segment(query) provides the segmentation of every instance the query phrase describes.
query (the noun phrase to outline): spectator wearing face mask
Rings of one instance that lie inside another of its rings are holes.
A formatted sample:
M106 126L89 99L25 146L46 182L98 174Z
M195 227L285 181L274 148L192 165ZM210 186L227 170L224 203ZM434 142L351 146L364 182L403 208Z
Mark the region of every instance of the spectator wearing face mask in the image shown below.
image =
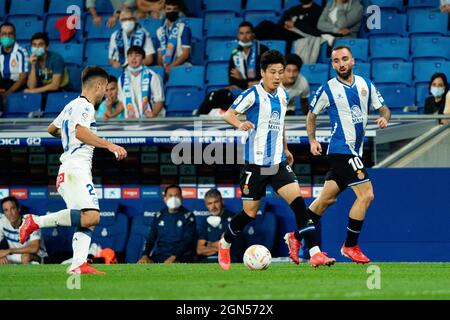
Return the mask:
M109 61L112 66L118 68L126 66L126 53L131 46L138 46L144 49L145 53L144 64L148 66L153 63L153 56L155 52L151 37L147 30L143 28L140 24L136 22L136 19L133 14L129 9L121 10L120 17L121 28L118 30L112 33L109 46Z
M429 92L432 94L425 99L425 103L424 114L450 114L450 93L449 86L446 75L443 73L435 73L431 78L429 85ZM449 120L441 120L440 123L445 124L449 122Z
M61 90L68 86L69 82L69 75L62 56L57 53L48 50L49 44L49 39L46 33L38 33L34 34L31 40L31 55L29 60L31 65L27 83L28 89L24 89L26 93L42 93Z
M167 207L158 212L152 221L149 234L147 238L146 245L143 254L138 263L150 263L154 262L159 263L192 262L195 254L196 236L196 224L194 214L182 206L182 189L177 185L170 185L165 189L164 196L164 201Z

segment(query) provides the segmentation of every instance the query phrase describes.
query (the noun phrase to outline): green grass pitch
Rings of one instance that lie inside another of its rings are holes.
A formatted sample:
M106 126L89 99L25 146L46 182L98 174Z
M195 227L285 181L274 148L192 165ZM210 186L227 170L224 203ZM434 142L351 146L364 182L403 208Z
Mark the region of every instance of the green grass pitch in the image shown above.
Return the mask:
M267 271L248 271L243 264L232 264L231 271L222 271L217 264L174 264L168 265L160 264L138 265L96 265L99 270L106 271L107 275L82 275L79 283L80 289L68 289L67 284L69 276L65 273L66 266L58 265L10 265L0 266L0 299L159 299L169 300L174 299L186 300L191 299L211 300L272 299L350 299L450 299L450 263L372 263L368 265L360 265L348 263L339 263L331 267L322 267L316 270L304 263L299 266L291 264L273 263ZM367 272L370 265L379 266L381 289L368 289L367 282L374 283L369 277L375 275ZM76 284L73 277L69 282L73 288Z

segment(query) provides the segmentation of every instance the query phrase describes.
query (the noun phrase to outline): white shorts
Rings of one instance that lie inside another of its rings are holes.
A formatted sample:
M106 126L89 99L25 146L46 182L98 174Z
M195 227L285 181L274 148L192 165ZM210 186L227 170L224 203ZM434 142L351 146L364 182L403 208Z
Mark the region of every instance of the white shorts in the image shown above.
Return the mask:
M79 210L86 209L94 209L99 210L99 207L97 195L92 179L90 171L85 169L80 168L66 167L63 165L60 167L56 183L57 190L64 200L68 209L75 209Z

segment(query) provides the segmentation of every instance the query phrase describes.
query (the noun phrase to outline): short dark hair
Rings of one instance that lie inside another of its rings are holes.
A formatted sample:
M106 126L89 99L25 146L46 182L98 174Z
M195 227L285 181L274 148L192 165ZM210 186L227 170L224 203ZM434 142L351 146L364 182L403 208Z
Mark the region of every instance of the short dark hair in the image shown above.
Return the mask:
M289 64L296 65L299 71L300 71L301 67L302 67L303 63L302 59L296 54L288 53L290 54L287 54L285 58L286 58L286 65L291 65Z
M218 198L222 199L222 195L221 195L220 191L214 188L213 188L209 190L205 193L204 199L209 198Z
M428 86L429 92L431 89L431 85L433 81L437 78L441 78L444 83L445 90L444 95L445 98L445 95L448 91L449 90L449 86L447 78L445 74L443 73L434 73L431 78Z
M249 27L253 33L255 32L254 27L252 23L248 21L244 21L240 23L239 26L238 30L242 27Z
M5 22L0 25L0 30L4 27L12 27L13 29L14 34L16 34L16 29L14 25L12 23L8 22Z
M166 196L168 190L172 188L177 188L180 192L182 195L182 190L180 186L175 184L171 184L167 186L164 191L164 196Z
M2 208L4 203L9 201L14 203L17 208L19 208L19 203L16 197L12 196L10 196L3 198L1 201L1 207L2 205Z
M345 45L340 45L335 47L331 50L333 51L331 52L343 49L347 49L353 57L353 55L350 47Z
M31 39L31 44L34 40L41 39L45 41L46 46L49 46L49 38L47 34L48 33L42 32L38 32L34 34Z
M269 50L262 54L260 61L261 69L265 71L268 67L268 66L272 64L276 64L280 63L281 64L285 67L286 66L286 62L285 58L282 53L276 50Z
M105 79L109 81L109 76L107 72L103 69L97 66L88 66L83 70L81 78L82 82L82 85L84 85L90 80L95 77L100 77Z
M108 83L117 83L118 81L117 77L116 77L113 75L109 75L108 78Z
M146 55L144 50L143 48L139 46L134 45L130 47L127 52L127 56L133 53L137 53L141 55L144 59Z

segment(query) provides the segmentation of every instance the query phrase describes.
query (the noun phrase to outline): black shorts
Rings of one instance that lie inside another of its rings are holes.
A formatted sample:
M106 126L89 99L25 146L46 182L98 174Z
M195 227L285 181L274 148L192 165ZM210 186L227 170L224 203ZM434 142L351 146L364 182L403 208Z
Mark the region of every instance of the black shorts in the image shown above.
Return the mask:
M334 180L337 184L340 190L343 191L349 186L351 186L370 181L367 171L360 157L358 156L347 154L328 154L327 158L330 168L330 169L327 173L325 180Z
M293 182L299 183L296 176L286 161L282 161L279 165L268 167L252 164L246 164L241 168L240 179L240 186L243 200L259 200L266 195L266 187L269 183L276 192L282 187Z

